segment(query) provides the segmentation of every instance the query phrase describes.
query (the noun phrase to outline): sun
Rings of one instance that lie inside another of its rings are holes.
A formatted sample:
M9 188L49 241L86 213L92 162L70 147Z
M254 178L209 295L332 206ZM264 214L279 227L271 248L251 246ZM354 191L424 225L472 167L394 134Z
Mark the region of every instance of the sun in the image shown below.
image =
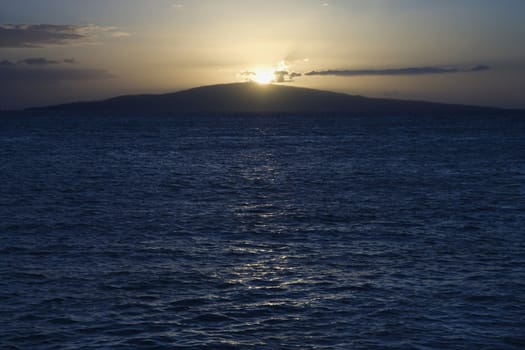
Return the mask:
M250 79L255 82L261 84L268 84L272 83L275 79L275 69L257 69L251 77Z
M248 69L238 75L245 81L249 81L257 83L263 85L267 85L273 83L280 83L285 82L284 78L288 73L289 68L285 60L281 60L275 65L260 65L256 67Z

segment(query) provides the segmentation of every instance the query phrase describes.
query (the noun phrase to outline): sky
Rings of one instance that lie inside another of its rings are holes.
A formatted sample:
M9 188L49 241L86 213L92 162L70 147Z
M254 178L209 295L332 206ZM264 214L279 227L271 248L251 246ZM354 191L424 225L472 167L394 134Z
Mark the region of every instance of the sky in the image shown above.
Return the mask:
M16 109L75 101L100 99L127 94L172 92L203 85L249 81L313 88L373 97L431 101L515 108L525 108L525 0L241 0L0 0L0 109Z

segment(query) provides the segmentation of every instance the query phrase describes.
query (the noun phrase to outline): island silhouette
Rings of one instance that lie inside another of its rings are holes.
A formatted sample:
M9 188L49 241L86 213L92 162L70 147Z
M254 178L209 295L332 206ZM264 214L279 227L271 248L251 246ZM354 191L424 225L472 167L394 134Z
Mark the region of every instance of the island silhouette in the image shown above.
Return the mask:
M149 94L121 96L99 101L79 102L25 109L24 113L36 114L55 115L175 115L183 113L205 113L210 112L233 113L253 112L316 113L330 112L339 113L404 115L409 114L447 114L451 113L472 114L491 114L509 110L487 107L429 102L374 98L275 84L264 85L252 82L244 82L204 86L167 94Z

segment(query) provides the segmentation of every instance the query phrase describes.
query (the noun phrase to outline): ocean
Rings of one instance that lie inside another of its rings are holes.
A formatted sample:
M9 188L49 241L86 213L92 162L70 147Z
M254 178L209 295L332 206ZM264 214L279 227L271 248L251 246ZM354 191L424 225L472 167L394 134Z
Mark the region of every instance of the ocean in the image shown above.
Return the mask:
M0 123L0 349L525 349L525 118L516 116L380 116L237 114L233 115L190 115L175 117L1 117Z

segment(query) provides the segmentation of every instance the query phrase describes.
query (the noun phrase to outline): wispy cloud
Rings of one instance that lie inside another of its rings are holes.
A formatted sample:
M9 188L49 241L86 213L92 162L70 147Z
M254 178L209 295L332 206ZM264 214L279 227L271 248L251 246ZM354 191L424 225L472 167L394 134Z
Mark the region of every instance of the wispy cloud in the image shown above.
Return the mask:
M131 36L131 33L126 32L122 31L121 31L110 32L110 36L114 38L119 38Z
M21 60L18 61L19 64L38 65L42 65L59 64L60 62L55 60L51 60L41 57L37 58L28 58Z
M74 58L67 58L63 60L59 61L55 60L51 60L43 57L36 57L32 58L26 58L17 62L20 64L25 64L41 66L45 66L51 64L57 64L66 63L71 64L76 62Z
M55 68L42 69L36 68L30 68L24 69L5 67L0 67L0 80L5 81L49 82L67 81L76 80L92 80L113 78L114 76L105 70L93 69L77 69Z
M449 68L425 66L426 67L413 67L389 69L365 69L357 70L353 69L349 70L332 70L312 71L304 73L305 76L388 76L417 75L440 74L445 74L467 72L476 72L489 70L491 67L484 65L479 65L471 68L455 68L453 67Z
M86 80L107 79L115 77L105 70L84 68L69 68L73 65L77 63L76 58L68 58L60 60L50 59L43 57L35 57L22 59L15 62L7 60L0 61L0 81L9 82L54 82L72 80ZM66 65L70 67L66 68Z
M33 58L27 58L19 60L16 63L8 60L4 60L0 61L0 66L9 67L13 67L17 65L24 65L43 66L61 64L74 64L78 62L73 58L68 58L61 60L55 60L42 57L35 57Z
M115 37L129 36L130 34L126 32L120 31L115 27L106 27L94 25L63 25L41 24L0 24L0 47L11 48L34 48L52 45L65 45L92 42L102 34Z

